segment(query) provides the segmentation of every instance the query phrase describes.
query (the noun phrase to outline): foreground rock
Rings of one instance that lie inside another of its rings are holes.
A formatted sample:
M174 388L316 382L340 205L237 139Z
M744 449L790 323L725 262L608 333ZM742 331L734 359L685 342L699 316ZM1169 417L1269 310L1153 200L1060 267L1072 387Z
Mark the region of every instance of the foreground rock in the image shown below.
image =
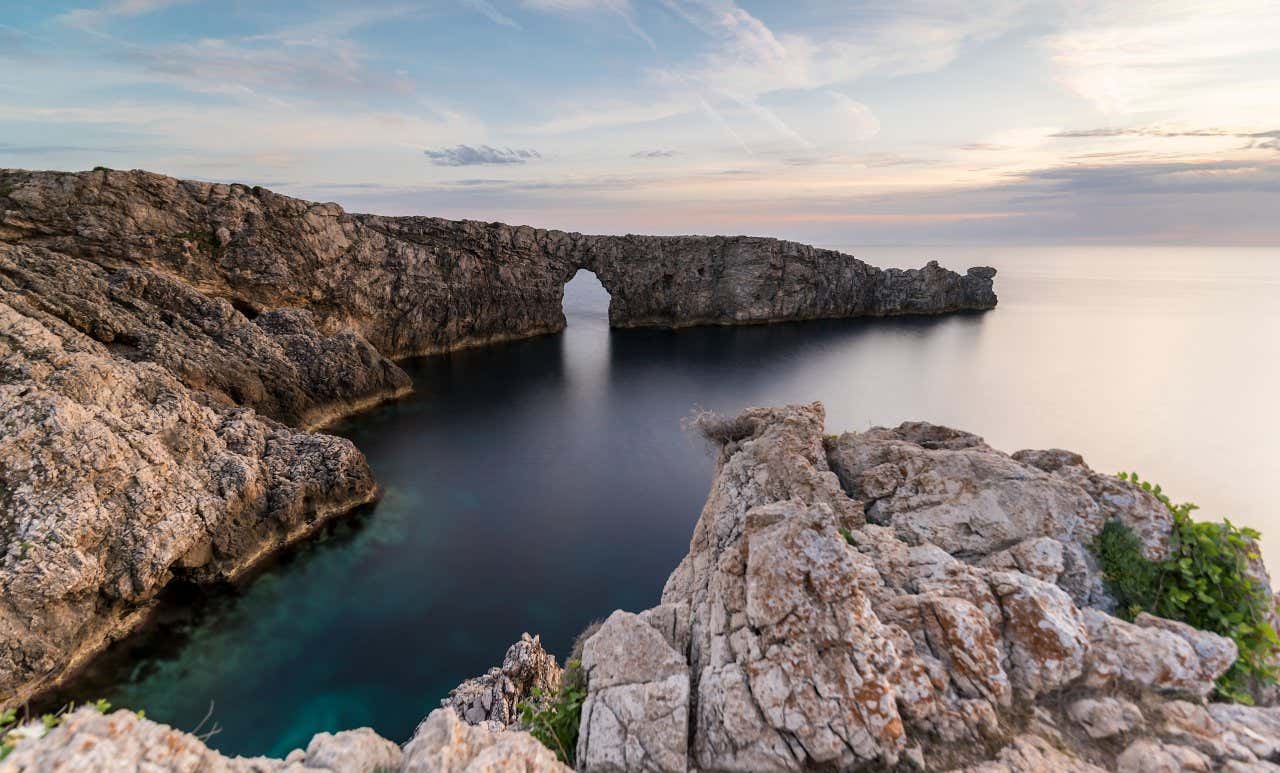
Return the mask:
M0 583L0 708L17 705L141 620L157 593L176 576L200 582L234 578L255 560L377 495L363 456L342 439L304 433L354 410L407 393L411 381L393 359L561 330L563 286L579 268L593 269L613 295L610 320L618 326L724 324L863 315L933 313L994 307L993 269L976 268L961 276L932 264L918 271L882 271L849 256L788 242L744 237L602 237L464 221L361 215L248 187L183 181L144 172L65 173L0 170ZM483 711L511 711L506 697Z
M752 410L732 420L703 420L704 432L722 444L715 480L686 557L668 581L660 606L639 615L616 613L584 646L611 654L588 672L588 705L609 705L605 723L584 708L577 759L585 770L776 770L914 767L992 771L1159 769L1164 764L1268 768L1280 743L1280 709L1205 705L1202 701L1235 658L1230 640L1147 615L1132 624L1106 614L1110 604L1085 546L1110 517L1132 525L1153 557L1167 551L1169 512L1143 491L1092 473L1079 457L1059 451L1000 454L972 435L922 423L824 439L822 406ZM637 632L646 620L654 632Z
M971 435L922 423L827 438L821 404L749 411L729 421L705 417L698 425L722 446L712 487L686 556L668 580L659 605L639 613L616 611L584 640L581 659L586 685L576 752L578 768L590 771L727 771L909 769L1026 773L1041 771L1275 770L1280 756L1280 708L1206 703L1205 698L1236 656L1233 642L1177 622L1141 615L1133 624L1114 617L1085 545L1109 517L1134 525L1152 556L1166 552L1169 521L1140 489L1103 479L1066 451L999 453ZM122 758L125 770L144 761L161 770L367 770L374 764L393 770L564 770L553 754L512 722L516 697L551 688L561 673L536 639L527 635L510 648L502 666L461 686L422 723L402 752L366 730L320 736L284 760L228 760L183 734L120 712L104 718L84 709L44 739L22 740L0 770L77 769Z
M0 773L42 773L46 771L98 771L102 773L132 773L136 771L165 771L175 773L307 773L312 770L339 773L492 773L515 770L527 773L561 773L569 770L531 736L517 732L495 733L463 723L448 709L439 709L424 720L404 749L367 728L315 735L306 748L293 751L284 759L227 757L208 748L200 738L142 718L126 710L104 715L86 706L67 716L64 722L42 738L18 742L14 751L0 765Z
M0 703L18 703L127 627L175 575L201 581L232 578L260 557L375 496L375 483L363 456L346 440L294 431L243 408L225 407L202 400L163 367L115 356L109 348L41 309L31 298L0 283L0 528L4 536L0 578Z
M484 675L468 680L454 689L442 703L469 724L491 724L503 728L514 724L518 718L520 703L527 699L553 694L559 689L563 671L556 663L556 659L542 648L539 637L526 634L508 649L501 667L492 668Z

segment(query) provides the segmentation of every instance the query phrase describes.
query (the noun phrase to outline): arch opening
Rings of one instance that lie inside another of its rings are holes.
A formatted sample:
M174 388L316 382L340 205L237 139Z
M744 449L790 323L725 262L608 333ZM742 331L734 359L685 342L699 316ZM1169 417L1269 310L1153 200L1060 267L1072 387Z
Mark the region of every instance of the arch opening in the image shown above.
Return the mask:
M595 273L588 269L584 268L578 270L564 286L563 299L563 311L568 327L608 326L608 315L611 297Z

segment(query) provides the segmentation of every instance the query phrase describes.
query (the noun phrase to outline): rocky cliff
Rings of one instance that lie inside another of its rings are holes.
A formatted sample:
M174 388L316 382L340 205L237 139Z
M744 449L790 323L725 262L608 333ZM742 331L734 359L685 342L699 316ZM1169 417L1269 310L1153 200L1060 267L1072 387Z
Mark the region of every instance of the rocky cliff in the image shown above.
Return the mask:
M994 306L991 269L973 269L963 277L932 264L919 271L882 271L846 255L773 239L710 237L602 237L436 218L359 215L249 187L183 181L144 172L59 173L0 170L0 580L0 707L17 704L135 624L159 591L175 577L204 581L234 577L260 557L377 495L376 485L361 453L343 440L306 432L350 411L406 393L412 384L393 359L551 332L563 328L563 285L579 268L591 268L613 294L610 317L617 326L719 324L868 314L935 313Z
M1171 514L1149 491L1091 470L1078 455L1058 450L1002 454L971 434L923 423L826 436L818 404L749 411L733 419L704 418L699 428L720 447L716 474L686 557L673 572L657 606L639 613L617 611L586 637L580 653L586 685L576 752L578 769L589 771L963 770L975 773L1035 773L1046 771L1280 770L1280 708L1208 702L1215 681L1238 656L1232 640L1144 613L1131 624L1109 614L1110 601L1086 544L1113 518L1130 526L1151 558L1168 552ZM512 645L502 666L457 688L402 749L365 729L319 736L284 760L223 758L191 736L121 712L105 716L84 708L43 738L20 741L0 772L88 768L131 770L144 762L160 770L297 771L427 771L568 770L513 722L515 704L536 689L553 690L562 672L533 636Z

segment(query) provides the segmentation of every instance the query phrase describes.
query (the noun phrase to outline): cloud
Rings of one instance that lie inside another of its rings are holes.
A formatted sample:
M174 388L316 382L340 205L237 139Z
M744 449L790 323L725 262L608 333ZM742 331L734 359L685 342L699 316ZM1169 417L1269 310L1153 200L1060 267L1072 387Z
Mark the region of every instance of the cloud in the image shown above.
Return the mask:
M30 35L19 29L0 23L0 57L11 58L27 58L35 53Z
M836 113L842 120L847 136L855 140L866 140L876 136L881 128L880 121L871 109L866 105L836 91L827 91L828 96L832 98L836 104Z
M538 151L530 149L495 148L487 145L472 146L461 144L450 148L436 149L428 149L423 152L435 166L456 166L525 164L529 160L541 159L541 155Z
M143 73L199 92L247 96L273 92L292 97L302 94L357 97L386 94L408 94L414 91L414 81L403 71L386 72L370 66L367 50L349 37L353 31L374 23L399 18L416 12L410 7L393 6L368 8L331 14L304 24L256 34L222 38L208 37L189 42L144 45L128 44L113 54L114 59L139 67Z
M642 159L657 159L670 158L679 154L676 150L659 149L657 150L651 150L639 151L631 154L631 158Z
M1280 17L1272 0L1220 0L1211 4L1186 0L1130 0L1124 3L1094 0L1072 5L1064 29L1049 38L1049 47L1063 85L1109 115L1157 112L1185 117L1212 114L1233 122L1280 119L1280 106L1257 98L1259 94L1274 93L1279 86L1273 65L1280 48ZM1239 64L1253 60L1255 66L1242 69Z
M488 0L462 0L463 4L486 17L490 20L499 25L518 29L520 26L516 21L509 16L503 13Z
M75 153L111 153L115 154L127 152L122 148L67 145L18 145L7 143L0 143L0 154L16 155L14 154L33 155Z
M66 25L87 31L91 31L105 22L115 18L140 16L168 8L189 1L187 0L115 0L94 8L73 9L57 16L56 20Z

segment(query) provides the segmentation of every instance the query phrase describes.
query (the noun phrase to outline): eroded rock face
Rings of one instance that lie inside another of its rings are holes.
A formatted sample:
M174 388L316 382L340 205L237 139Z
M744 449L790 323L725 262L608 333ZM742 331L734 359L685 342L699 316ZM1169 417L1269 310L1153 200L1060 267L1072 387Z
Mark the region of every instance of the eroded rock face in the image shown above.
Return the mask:
M364 458L347 440L293 431L243 408L225 407L201 399L157 363L129 361L41 308L22 293L0 284L0 525L4 538L0 581L0 703L18 702L115 634L177 574L199 580L231 578L259 557L375 496L375 483Z
M296 749L283 759L228 757L208 748L198 737L120 710L106 716L86 706L74 712L44 737L18 741L13 752L0 765L0 773L43 773L47 771L100 771L104 773L133 773L138 770L159 773L447 773L504 773L511 770L526 773L567 773L570 769L557 761L554 755L528 734L516 731L494 732L462 723L450 709L437 709L422 722L404 749L367 728L315 735L305 749Z
M314 429L343 414L408 392L411 381L392 360L562 330L563 285L581 267L594 271L612 294L610 320L614 326L728 324L862 315L925 314L994 307L993 269L977 268L961 276L932 263L919 271L882 271L847 255L774 239L739 237L608 237L436 218L359 215L249 187L184 181L139 171L65 173L0 170L0 406L4 411L0 466L0 707L19 702L95 647L137 622L158 590L178 573L199 580L227 577L325 519L374 498L375 488L361 454L343 441L284 428ZM483 710L510 713L502 699Z
M447 708L435 710L419 725L412 739L405 745L402 772L407 773L501 773L505 771L520 771L524 773L568 773L571 769L558 761L552 752L527 733L512 730L496 731L487 727L470 725L460 720L455 712Z
M580 268L592 269L611 294L610 322L616 326L679 326L871 315L924 314L994 307L993 269L980 266L961 276L931 263L921 270L881 270L841 253L773 239L749 237L610 237L425 217L388 217L348 214L336 205L300 201L258 188L182 181L143 172L0 172L0 239L87 258L110 268L136 266L178 276L207 293L255 310L310 309L325 333L350 327L389 358L417 355L563 329L562 286Z
M518 718L520 702L538 693L545 695L553 694L559 689L563 671L556 663L556 659L541 647L540 637L524 633L520 639L507 650L502 666L490 669L486 674L466 681L452 690L442 705L452 709L462 719L471 725L493 723L497 727L504 728L515 723Z
M1115 770L1268 770L1280 752L1280 708L1205 703L1204 697L1231 662L1232 645L1221 637L1147 615L1130 624L1077 600L1061 584L1076 533L1060 529L1070 519L1022 514L1020 538L993 553L953 555L927 539L905 539L895 524L865 523L861 503L847 496L831 466L844 441L824 444L823 407L817 404L749 411L731 420L703 420L698 425L722 444L713 486L686 556L668 582L660 605L638 614L616 611L583 643L586 694L576 752L580 769L589 771L776 770L901 768L1016 773ZM399 769L416 771L565 770L550 751L500 717L510 715L506 683L551 685L549 659L532 636L513 645L502 667L471 683L485 688L454 693L496 698L467 725L469 701L431 713L403 750ZM109 731L92 712L83 713L46 739L21 741L12 759L37 770L55 760L74 768L101 744L130 762L151 753L170 769L297 770L303 765L389 760L393 752L368 730L320 736L284 760L226 760L179 733L117 712ZM971 435L928 425L913 425L902 433L917 450L993 454ZM952 492L1003 485L978 459L964 478L955 465ZM1145 510L1143 497L1117 491L1107 517L1139 519ZM1087 480L1087 468L1064 452L1044 452ZM1078 501L1089 518L1103 505L1088 491ZM1032 473L1031 482L1061 496L1055 485ZM1165 550L1152 531L1152 552ZM1056 477L1062 468L1033 469Z
M628 663L626 723L583 718L578 760L585 770L695 769L736 771L907 767L1001 771L1144 769L1142 765L1264 766L1279 742L1274 709L1209 706L1200 702L1234 658L1229 640L1147 615L1134 624L1113 618L1084 545L1110 517L1141 527L1151 555L1163 555L1167 532L1143 491L1117 480L1113 486L1068 452L1025 452L1014 458L991 449L976 436L932 425L912 424L824 441L822 407L816 404L750 411L733 419L703 419L698 425L722 447L712 488L687 554L668 582L659 607L637 616L617 612L585 645L588 652L599 646ZM654 763L653 749L676 761L682 734L662 724L681 711L689 716L686 766ZM641 688L688 678L687 707L674 689L657 700ZM588 682L588 704L610 700L604 679ZM659 635L643 631L646 617Z

